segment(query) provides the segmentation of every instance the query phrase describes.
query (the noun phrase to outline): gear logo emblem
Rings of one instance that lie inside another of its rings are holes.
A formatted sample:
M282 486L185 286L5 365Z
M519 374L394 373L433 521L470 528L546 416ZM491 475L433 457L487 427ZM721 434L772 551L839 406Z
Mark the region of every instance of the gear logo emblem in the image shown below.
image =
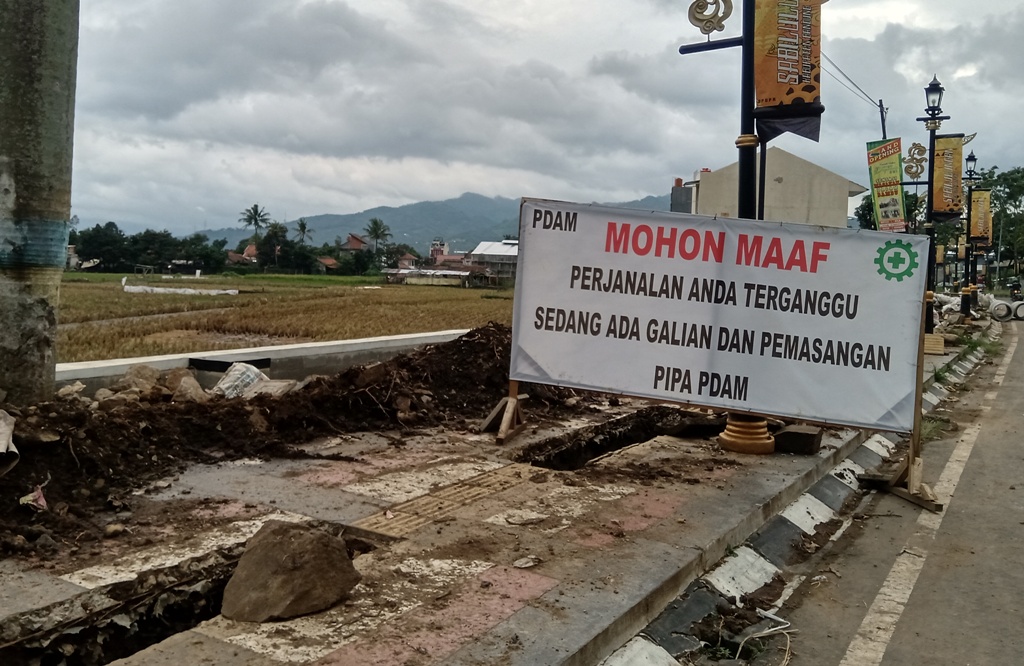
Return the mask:
M877 272L888 280L895 280L900 283L906 277L910 277L919 266L918 255L913 249L909 242L899 240L888 241L877 251L878 255L874 261L878 268Z

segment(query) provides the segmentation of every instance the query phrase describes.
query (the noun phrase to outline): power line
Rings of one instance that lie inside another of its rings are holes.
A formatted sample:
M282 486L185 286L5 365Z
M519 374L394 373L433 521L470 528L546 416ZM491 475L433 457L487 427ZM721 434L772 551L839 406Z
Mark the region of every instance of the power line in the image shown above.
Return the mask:
M870 104L872 106L874 106L874 97L868 94L845 72L843 70L840 66L836 65L836 61L832 59L822 50L821 56L827 60L829 65L833 66L839 73L843 75L843 78L850 82L851 85L859 91Z
M853 87L852 88L837 77L831 72L822 67L822 70L826 72L842 85L859 97L867 102L878 110L880 117L882 140L886 139L886 122L888 110L884 105L882 99L878 99L877 106L873 98L869 95L826 54L823 51L821 54L830 65L836 69Z
M872 106L877 108L877 103L864 96L857 90L850 86L830 71L823 68L824 71L858 98L864 100Z

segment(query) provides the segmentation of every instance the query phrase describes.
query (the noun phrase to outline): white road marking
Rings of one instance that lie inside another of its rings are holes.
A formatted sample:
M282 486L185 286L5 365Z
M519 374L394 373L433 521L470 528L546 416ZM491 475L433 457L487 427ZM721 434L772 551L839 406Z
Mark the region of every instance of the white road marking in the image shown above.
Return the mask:
M911 540L918 544L927 539L934 539L945 514L923 511L917 521L918 528L896 560L845 654L839 666L876 666L881 663L892 636L928 555L927 550L910 548ZM981 430L980 422L967 428L957 444L934 489L937 498L947 508ZM1017 345L1016 338L1008 348L996 372L995 382L1001 385ZM985 401L996 399L996 392L988 392Z

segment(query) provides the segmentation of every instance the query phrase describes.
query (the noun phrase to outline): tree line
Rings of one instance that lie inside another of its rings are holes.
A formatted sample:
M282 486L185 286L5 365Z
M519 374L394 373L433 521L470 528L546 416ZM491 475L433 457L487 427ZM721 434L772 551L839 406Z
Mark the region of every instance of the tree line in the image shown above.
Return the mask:
M1017 167L1001 172L997 166L978 171L979 180L973 183L974 189L991 188L991 200L993 235L992 250L1000 261L1008 260L1013 262L1012 274L1019 274L1021 262L1024 258L1024 167ZM924 233L925 211L927 204L926 193L923 188L920 194L904 190L904 200L910 233ZM965 229L963 219L936 223L935 228L936 245L953 246ZM872 197L868 195L862 199L854 214L861 228L876 229Z
M206 234L194 233L181 239L166 231L147 230L127 236L114 221L84 229L72 228L68 243L75 246L77 257L88 266L98 259L93 269L104 272L132 272L136 266L150 267L156 272L192 272L200 269L205 273L219 273L227 270L237 272L261 272L314 273L326 271L341 275L360 275L378 273L382 267L396 267L399 258L408 253L420 257L413 248L404 244L390 244L391 230L378 218L371 218L364 232L373 245L370 251L348 251L344 246L346 239L336 238L317 247L311 245L314 233L304 218L299 218L293 230L281 222L272 220L264 208L256 204L241 212L240 223L246 228L252 228L253 235L239 242L233 250L241 256L250 244L256 248L255 262L228 263L227 239L210 240ZM336 263L328 269L318 259L327 257L334 259Z

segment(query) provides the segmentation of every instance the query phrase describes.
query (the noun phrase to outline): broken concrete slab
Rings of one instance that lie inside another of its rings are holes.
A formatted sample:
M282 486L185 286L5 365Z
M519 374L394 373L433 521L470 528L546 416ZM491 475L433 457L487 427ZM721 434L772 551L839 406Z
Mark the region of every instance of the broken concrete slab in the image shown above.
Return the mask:
M780 453L786 453L804 455L816 455L820 449L824 430L816 426L800 425L791 425L783 428L775 433L775 452Z
M287 522L269 521L250 541L225 590L221 614L230 619L252 622L292 618L327 609L346 599L362 577L352 564L343 540L316 529Z

